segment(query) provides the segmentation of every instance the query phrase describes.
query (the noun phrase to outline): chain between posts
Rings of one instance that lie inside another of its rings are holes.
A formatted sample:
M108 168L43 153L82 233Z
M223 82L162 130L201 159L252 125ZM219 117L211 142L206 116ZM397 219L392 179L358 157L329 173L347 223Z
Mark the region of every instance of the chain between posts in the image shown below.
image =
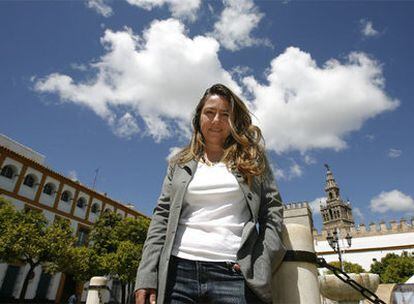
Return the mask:
M354 280L346 273L339 268L333 266L327 263L325 259L320 257L317 257L315 253L313 252L297 250L287 250L287 251L284 257L284 261L289 262L306 262L310 263L315 264L319 267L323 267L328 269L332 271L336 277L337 277L342 281L361 293L364 298L375 304L387 304L380 299L377 295L368 289L362 286Z
M358 291L367 299L372 303L377 304L386 304L385 302L380 299L377 295L368 289L364 287L351 278L348 274L340 269L329 264L328 264L324 258L316 258L316 264L320 267L324 267L332 271L334 275L340 279L340 280L349 285Z

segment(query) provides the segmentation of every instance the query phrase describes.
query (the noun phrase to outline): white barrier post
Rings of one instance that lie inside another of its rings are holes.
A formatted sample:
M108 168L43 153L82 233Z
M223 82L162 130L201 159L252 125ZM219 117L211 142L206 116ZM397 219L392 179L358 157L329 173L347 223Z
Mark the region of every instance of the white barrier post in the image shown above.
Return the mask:
M272 280L273 299L273 303L278 304L320 304L320 295L317 266L309 261L284 261L278 269L274 272ZM312 231L313 225L312 218L312 214L307 202L285 205L284 214L283 241L288 250L301 251L302 255L313 255L315 252Z
M103 304L105 303L104 298L104 291L107 290L107 286L108 280L106 277L92 277L90 281L86 302L86 304Z

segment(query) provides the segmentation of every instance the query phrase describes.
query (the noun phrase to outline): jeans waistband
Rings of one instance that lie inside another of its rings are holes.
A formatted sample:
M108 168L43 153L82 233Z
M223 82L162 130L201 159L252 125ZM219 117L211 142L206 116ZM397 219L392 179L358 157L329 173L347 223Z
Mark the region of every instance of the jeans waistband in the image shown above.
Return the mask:
M181 262L196 265L196 264L203 265L213 265L224 266L230 269L234 269L234 265L238 264L237 263L230 261L201 261L185 259L175 256L171 255L171 261L177 262Z

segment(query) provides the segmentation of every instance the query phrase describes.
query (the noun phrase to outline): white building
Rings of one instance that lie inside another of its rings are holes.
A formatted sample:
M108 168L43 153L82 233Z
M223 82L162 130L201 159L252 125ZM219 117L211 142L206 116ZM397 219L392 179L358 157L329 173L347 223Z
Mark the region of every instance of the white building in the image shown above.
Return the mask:
M357 229L353 227L348 231L352 237L351 247L348 246L347 241L343 238L346 234L345 230L341 230L342 239L340 244L343 249L342 253L342 257L344 261L360 264L366 271L370 271L370 266L375 260L379 261L389 253L394 253L399 255L403 252L414 252L414 230L412 221L408 222L402 220L398 223L392 221L388 226L383 222L379 224L372 223L368 229L362 225ZM327 262L337 261L339 256L335 253L326 240L327 234L325 229L320 234L314 233L315 245L315 249L319 257L324 257Z
M366 271L370 271L370 266L375 260L380 261L382 257L389 253L394 253L400 255L403 251L410 252L414 252L414 227L412 219L408 221L401 219L399 222L393 221L387 224L384 222L376 223L372 223L368 226L362 225L355 227L352 215L352 208L349 202L344 202L341 198L340 193L340 189L336 182L330 169L327 165L327 171L325 191L327 194L327 199L326 204L321 205L321 214L323 221L323 230L319 233L314 229L315 249L319 257L324 257L327 262L338 261L338 254L332 249L327 240L328 235L332 236L335 229L338 229L340 242L340 248L344 248L342 256L344 261L360 264ZM351 247L349 247L345 238L348 233L351 237Z
M10 201L19 209L28 208L40 210L51 223L57 217L69 219L78 239L78 244L86 243L90 227L97 219L102 210L112 210L125 217L139 217L144 215L108 197L104 194L97 192L78 182L70 179L44 165L44 156L0 134L0 195ZM25 298L40 301L48 301L58 303L65 302L67 298L77 290L82 290L84 286L77 286L72 278L61 273L51 276L43 271L40 266L35 269L35 275L30 281ZM1 263L0 268L0 303L9 299L18 299L25 275L29 270L27 265L14 265Z

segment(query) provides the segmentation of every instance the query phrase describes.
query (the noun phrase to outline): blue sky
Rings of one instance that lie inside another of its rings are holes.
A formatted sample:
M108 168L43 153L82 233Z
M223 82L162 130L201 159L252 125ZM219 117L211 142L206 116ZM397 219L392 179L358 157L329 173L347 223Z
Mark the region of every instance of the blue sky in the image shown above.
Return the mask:
M244 98L255 115L255 121L262 129L284 202L309 200L316 209L320 198L324 197L325 163L330 165L341 188L343 198L352 201L356 223L407 218L414 214L412 116L414 112L413 95L414 43L412 34L414 2L276 1L122 0L91 0L87 1L1 1L0 6L0 96L1 109L0 132L44 154L48 165L58 171L91 186L98 167L97 189L125 203L133 203L138 210L150 215L158 196L168 155L188 141L189 122L193 109L205 89L213 83L222 82L230 86ZM314 213L315 226L321 227L320 215Z

